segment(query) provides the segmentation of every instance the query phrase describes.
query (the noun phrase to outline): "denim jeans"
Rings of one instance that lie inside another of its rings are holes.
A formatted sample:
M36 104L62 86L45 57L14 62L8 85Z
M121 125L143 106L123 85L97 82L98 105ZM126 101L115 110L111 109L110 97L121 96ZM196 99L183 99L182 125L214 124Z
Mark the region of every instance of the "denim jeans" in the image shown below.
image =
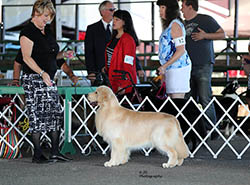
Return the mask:
M191 86L191 90L190 95L198 102L202 105L203 109L205 109L210 102L212 98L211 78L213 70L213 64L207 64L209 65L196 66L192 66L191 76L191 80L190 84ZM214 125L216 122L216 115L215 111L214 104L211 104L208 109L207 108L206 114L213 123ZM210 129L209 130L212 128L211 124L206 121L206 129Z

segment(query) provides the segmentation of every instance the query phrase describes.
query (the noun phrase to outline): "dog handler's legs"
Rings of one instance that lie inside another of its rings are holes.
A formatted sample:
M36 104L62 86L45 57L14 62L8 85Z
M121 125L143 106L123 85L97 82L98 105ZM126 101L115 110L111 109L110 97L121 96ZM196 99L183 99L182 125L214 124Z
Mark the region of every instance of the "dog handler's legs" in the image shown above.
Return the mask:
M40 134L41 136L40 132L34 133L33 131L32 135L32 139L34 147L34 157L38 159L39 158L41 157L42 153L41 147L40 144Z
M58 155L59 153L59 131L51 131L50 135L51 134L52 147L51 152L52 155Z

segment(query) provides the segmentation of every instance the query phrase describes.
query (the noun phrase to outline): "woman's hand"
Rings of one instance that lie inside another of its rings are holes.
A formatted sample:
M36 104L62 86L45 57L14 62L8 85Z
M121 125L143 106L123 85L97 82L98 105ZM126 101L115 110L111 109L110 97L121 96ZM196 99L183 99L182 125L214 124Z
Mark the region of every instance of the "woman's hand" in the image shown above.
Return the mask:
M164 75L166 70L166 68L162 66L161 65L158 69L159 73L159 75Z
M69 58L70 59L74 58L74 51L73 50L69 50L67 51L63 51L63 57Z
M101 70L101 72L106 73L106 68L104 66Z
M243 55L241 56L242 58L242 64L245 65L249 65L250 63L250 55Z
M138 70L137 73L139 77L144 77L145 73L144 70Z
M245 59L243 54L242 59L242 64L245 65L247 64Z
M119 95L124 95L126 91L125 91L125 89L122 88L122 87L118 87L118 91L120 91L120 92L118 93ZM121 89L123 89L122 91ZM121 90L121 91L120 90Z
M70 77L70 79L75 86L79 80L79 78L77 76L73 75Z
M242 55L242 59L249 60L250 60L250 55Z
M43 82L48 86L52 86L52 83L49 75L47 74L49 73L43 72L42 74Z

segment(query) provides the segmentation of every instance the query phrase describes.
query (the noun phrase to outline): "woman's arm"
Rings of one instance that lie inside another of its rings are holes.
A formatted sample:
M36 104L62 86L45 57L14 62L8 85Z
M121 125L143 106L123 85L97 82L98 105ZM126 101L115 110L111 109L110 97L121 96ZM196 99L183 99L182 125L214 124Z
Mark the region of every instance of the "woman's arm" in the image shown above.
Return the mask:
M244 55L242 56L244 60L245 59L250 60L250 55Z
M33 59L31 56L32 51L33 47L33 42L25 36L21 36L20 40L21 50L23 58L23 61L35 72L39 74L40 74L43 79L43 81L47 84L45 85L51 86L52 84L50 78L50 76L40 68L37 64Z
M158 69L160 74L164 74L167 67L174 63L174 62L182 56L185 52L185 44L179 44L181 45L176 46L176 50L172 57L171 56L170 60L160 67ZM171 33L171 37L172 35L173 40L177 39L181 39L179 38L183 37L183 33L181 28L178 23L173 23ZM185 43L185 38L182 39L184 39L183 42ZM180 42L179 40L178 42Z
M70 67L68 66L66 62L61 66L61 68L69 77L71 81L75 84L78 82L79 78L76 76L74 74Z
M14 60L13 71L13 79L11 84L14 85L19 85L19 81L21 68L22 65L19 63L15 61Z

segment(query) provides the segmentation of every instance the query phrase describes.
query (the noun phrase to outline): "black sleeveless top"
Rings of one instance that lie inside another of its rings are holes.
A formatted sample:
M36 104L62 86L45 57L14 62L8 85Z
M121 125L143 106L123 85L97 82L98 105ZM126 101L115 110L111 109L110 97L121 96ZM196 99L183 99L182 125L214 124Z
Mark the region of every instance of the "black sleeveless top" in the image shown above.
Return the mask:
M50 78L53 79L57 69L57 66L56 57L59 51L59 47L49 28L49 25L46 25L45 30L45 34L41 34L43 33L31 22L30 22L21 30L20 37L25 36L33 42L33 47L31 56L40 68L49 74ZM33 74L31 73L37 74L31 69L30 69L26 63L24 63L23 70L24 73Z

